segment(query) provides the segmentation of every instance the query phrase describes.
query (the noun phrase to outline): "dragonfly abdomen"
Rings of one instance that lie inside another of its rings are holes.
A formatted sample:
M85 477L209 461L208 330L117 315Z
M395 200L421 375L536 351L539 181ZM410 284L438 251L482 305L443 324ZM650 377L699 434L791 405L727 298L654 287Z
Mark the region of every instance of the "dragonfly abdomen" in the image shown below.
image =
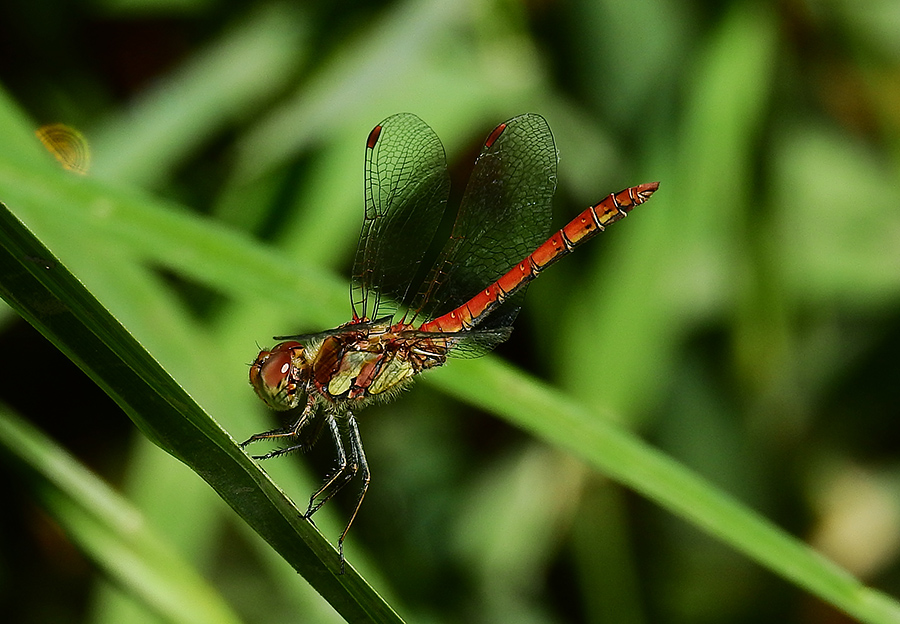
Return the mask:
M645 202L658 189L658 182L652 182L636 186L611 194L598 203L588 208L551 236L533 252L493 283L457 308L421 326L420 331L458 332L473 328L500 304L539 275L541 271L572 251L579 245L605 230L607 226L625 217L632 208Z

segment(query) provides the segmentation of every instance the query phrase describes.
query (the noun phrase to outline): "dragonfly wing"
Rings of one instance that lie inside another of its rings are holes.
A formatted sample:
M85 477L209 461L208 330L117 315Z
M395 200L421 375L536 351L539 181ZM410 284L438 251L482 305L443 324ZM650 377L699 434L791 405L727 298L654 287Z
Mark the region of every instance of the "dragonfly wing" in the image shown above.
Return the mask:
M368 332L389 326L392 320L390 316L387 316L379 318L356 322L351 321L333 329L312 333L276 336L272 339L281 341L288 340L293 340L305 344L309 344L333 336L355 332Z
M354 263L351 299L355 318L375 318L392 314L394 301L407 305L412 294L409 289L443 215L449 193L449 178L443 146L434 131L415 115L404 113L391 116L373 129L367 141L365 163L365 216Z
M536 114L526 114L514 118L497 127L486 140L470 177L451 236L412 307L416 312L436 317L457 307L499 278L517 262L529 255L549 235L552 198L556 188L558 155L550 128L544 118ZM521 304L524 288L487 319L484 327L508 326L512 323Z
M474 358L479 357L487 353L499 344L507 340L511 334L513 328L509 326L485 328L480 327L463 332L430 332L414 330L406 331L402 334L404 338L431 341L446 339L449 349L448 356L459 358Z

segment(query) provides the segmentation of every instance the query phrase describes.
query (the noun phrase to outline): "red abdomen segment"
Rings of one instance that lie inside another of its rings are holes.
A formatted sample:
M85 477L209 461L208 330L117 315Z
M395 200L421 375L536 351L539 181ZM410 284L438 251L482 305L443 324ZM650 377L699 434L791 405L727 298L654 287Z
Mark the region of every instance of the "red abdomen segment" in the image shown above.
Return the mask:
M658 188L658 181L632 187L610 195L597 204L586 209L495 282L455 309L422 325L419 331L446 332L458 332L473 328L488 314L516 291L537 277L542 270L574 250L577 246L603 231L605 227L626 216L631 209L647 201Z

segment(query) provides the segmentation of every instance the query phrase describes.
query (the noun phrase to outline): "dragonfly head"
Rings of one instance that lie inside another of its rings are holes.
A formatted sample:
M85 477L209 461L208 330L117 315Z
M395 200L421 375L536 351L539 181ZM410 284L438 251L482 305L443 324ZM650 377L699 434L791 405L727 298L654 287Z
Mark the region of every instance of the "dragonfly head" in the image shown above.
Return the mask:
M303 345L295 341L287 341L277 345L270 350L262 350L250 368L249 379L258 396L271 408L282 411L294 408L300 403L304 385L302 377L308 366Z

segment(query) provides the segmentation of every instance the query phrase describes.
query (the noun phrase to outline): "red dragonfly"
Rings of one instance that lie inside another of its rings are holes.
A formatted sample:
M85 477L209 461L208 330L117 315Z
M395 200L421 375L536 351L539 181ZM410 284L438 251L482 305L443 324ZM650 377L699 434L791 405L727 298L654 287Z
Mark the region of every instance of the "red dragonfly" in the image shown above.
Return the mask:
M264 459L311 447L326 427L336 448L337 468L311 497L304 517L308 519L358 474L362 481L353 513L338 542L343 571L343 541L360 508L371 478L354 412L372 403L392 399L422 371L443 365L449 356L479 356L508 338L527 286L541 271L645 201L659 188L657 182L638 185L608 196L549 237L552 198L556 187L558 154L546 119L536 114L524 114L497 126L487 137L470 178L450 238L418 290L413 284L445 211L449 192L449 178L443 146L432 129L413 114L396 114L375 127L367 138L365 156L365 215L355 258L351 288L352 319L346 324L319 333L273 338L285 341L260 353L250 368L250 382L261 399L274 409L300 411L290 426L252 435L241 448L260 440L287 439L287 446L253 458Z

